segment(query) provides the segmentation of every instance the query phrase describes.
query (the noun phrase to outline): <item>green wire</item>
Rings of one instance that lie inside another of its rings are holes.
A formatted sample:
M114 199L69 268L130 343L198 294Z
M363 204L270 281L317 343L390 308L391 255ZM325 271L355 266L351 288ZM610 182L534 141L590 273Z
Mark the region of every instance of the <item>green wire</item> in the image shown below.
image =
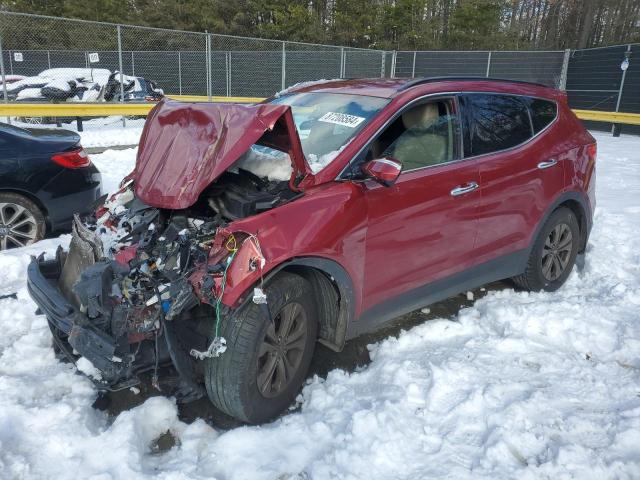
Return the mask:
M223 275L221 287L221 291L220 295L217 300L215 309L216 313L216 321L215 334L216 338L219 338L219 331L221 319L220 314L220 305L224 294L226 282L227 275L227 271L233 260L236 253L234 250L228 258L228 261L223 273Z

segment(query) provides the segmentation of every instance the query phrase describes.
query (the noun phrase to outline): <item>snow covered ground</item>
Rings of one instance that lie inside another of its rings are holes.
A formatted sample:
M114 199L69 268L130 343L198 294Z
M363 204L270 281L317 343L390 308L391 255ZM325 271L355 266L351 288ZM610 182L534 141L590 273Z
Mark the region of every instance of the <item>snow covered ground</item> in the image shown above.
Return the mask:
M599 201L584 272L574 273L559 292L530 294L505 290L492 292L452 318L432 320L370 347L372 364L352 374L334 369L325 379L311 379L300 396L301 409L267 425L222 431L200 420L188 425L179 420L173 399L157 397L112 419L90 407L97 394L91 383L72 368L55 360L45 318L36 316L24 284L29 256L68 242L68 236L44 241L30 248L0 253L1 291L17 289L19 298L0 301L0 478L123 478L318 479L533 478L628 479L640 477L640 154L640 137L595 134L599 142L597 192ZM135 149L93 156L111 189L132 167ZM164 454L151 454L150 442L169 429L180 443Z

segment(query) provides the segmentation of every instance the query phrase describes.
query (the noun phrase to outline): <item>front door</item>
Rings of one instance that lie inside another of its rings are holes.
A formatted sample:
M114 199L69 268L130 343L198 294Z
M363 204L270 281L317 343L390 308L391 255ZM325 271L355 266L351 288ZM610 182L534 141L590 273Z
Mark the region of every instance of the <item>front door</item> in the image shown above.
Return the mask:
M363 302L364 311L391 298L413 291L424 285L464 270L473 263L472 255L477 228L476 210L479 200L479 172L475 162L461 160L458 121L455 101L446 99L415 106L404 112L372 145L383 155L403 162L403 171L394 186L385 187L368 180L364 184L369 219L366 240L365 276Z

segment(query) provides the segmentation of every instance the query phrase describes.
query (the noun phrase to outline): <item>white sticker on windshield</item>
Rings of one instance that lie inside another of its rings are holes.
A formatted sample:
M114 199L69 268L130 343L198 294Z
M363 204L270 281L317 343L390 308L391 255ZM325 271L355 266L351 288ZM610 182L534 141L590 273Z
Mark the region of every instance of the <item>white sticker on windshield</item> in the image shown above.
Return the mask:
M328 112L318 119L320 121L328 123L336 124L348 127L353 128L357 127L366 118L357 116L339 113L333 112Z

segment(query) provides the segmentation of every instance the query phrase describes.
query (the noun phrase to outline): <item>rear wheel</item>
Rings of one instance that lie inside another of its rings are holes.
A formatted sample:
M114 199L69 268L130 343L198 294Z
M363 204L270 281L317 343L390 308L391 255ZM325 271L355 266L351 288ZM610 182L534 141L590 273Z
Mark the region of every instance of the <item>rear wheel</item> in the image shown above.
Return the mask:
M241 310L223 318L222 335L227 341L227 350L218 357L207 359L205 366L205 382L210 400L222 411L245 422L260 423L270 420L282 412L293 402L305 379L314 350L317 333L317 313L310 284L303 278L295 274L281 273L267 286L268 307L272 317L270 322L265 308L251 302Z
M555 291L566 281L575 263L581 239L579 225L574 213L568 208L562 207L553 212L542 228L533 246L525 272L512 280L519 286L529 291Z
M44 237L45 231L45 221L44 216L38 206L31 200L21 195L13 193L0 193L0 250L4 250L14 248L30 245Z

